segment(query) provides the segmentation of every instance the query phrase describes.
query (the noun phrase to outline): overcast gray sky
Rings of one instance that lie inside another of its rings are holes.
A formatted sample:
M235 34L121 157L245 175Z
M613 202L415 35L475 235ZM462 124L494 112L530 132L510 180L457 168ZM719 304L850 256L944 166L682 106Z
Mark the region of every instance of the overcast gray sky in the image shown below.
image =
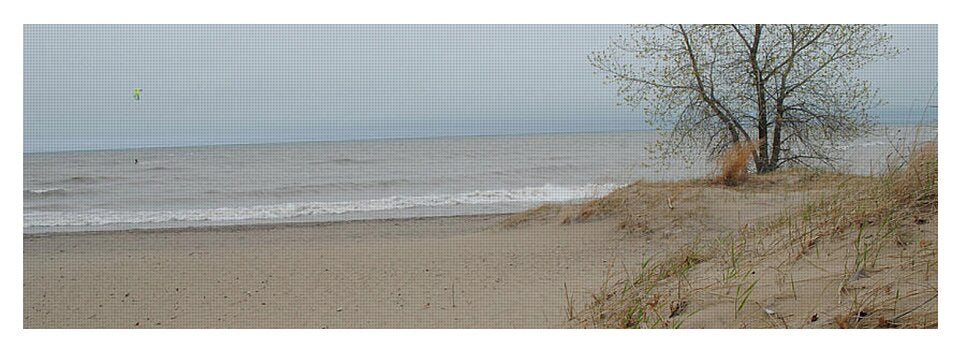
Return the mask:
M24 27L24 146L26 152L61 150L354 139L369 138L568 131L633 130L645 127L637 112L618 106L614 88L605 85L586 60L589 52L607 47L612 36L630 29L620 25L458 25L320 26L141 25L29 25ZM897 26L889 27L897 45L908 50L896 59L871 65L862 73L873 81L888 104L878 113L887 120L921 112L937 86L937 26ZM135 86L143 89L141 101L131 99Z

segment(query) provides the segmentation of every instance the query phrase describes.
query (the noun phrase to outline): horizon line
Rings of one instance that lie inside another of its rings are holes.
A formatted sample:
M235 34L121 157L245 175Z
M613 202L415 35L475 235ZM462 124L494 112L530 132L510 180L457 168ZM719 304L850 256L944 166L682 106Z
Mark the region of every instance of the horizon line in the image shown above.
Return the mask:
M161 149L226 146L226 147L239 146L274 145L320 143L371 141L412 140L456 138L483 137L514 136L544 135L563 134L594 133L605 133L651 131L656 131L655 127L645 129L601 130L567 131L540 131L530 132L508 133L470 134L458 134L427 136L408 136L356 138L325 140L284 141L268 142L232 143L212 143L166 146L142 146L111 148L102 148L68 149L62 150L22 152L24 155L31 154L59 153L74 152L86 152L109 151Z

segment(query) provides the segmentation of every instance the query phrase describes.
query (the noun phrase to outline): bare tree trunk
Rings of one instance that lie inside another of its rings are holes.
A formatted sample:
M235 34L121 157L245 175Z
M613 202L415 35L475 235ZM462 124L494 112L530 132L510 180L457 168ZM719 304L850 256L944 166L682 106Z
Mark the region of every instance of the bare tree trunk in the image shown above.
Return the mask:
M750 65L756 97L757 109L756 113L757 131L757 148L754 152L754 162L758 173L774 170L775 167L770 166L768 150L768 128L769 124L767 118L766 94L764 88L766 81L758 61L760 39L762 35L763 25L755 24L752 40L748 41L746 37L735 24L733 27L746 46L748 51L748 58Z
M776 115L775 115L773 135L773 138L771 146L772 148L771 155L769 160L769 164L772 165L773 169L779 168L780 162L780 156L782 148L781 146L782 140L782 128L783 112L779 107Z
M786 110L784 98L782 95L773 101L775 111L772 149L771 162L778 168L781 164L781 154L783 150L782 143L782 132L783 122L786 116Z

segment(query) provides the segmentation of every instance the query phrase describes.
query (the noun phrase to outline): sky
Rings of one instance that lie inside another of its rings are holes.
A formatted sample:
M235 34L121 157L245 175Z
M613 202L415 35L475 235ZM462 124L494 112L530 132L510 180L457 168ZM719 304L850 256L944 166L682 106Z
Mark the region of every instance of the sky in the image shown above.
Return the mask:
M591 52L606 48L612 37L631 29L622 25L80 25L28 25L24 27L24 152L202 145L551 132L634 130L646 127L638 111L619 106L614 86L606 85L586 59ZM906 50L896 59L870 64L860 73L877 87L886 104L875 112L883 120L909 121L906 116L936 113L925 105L936 104L937 70L937 30L935 25L897 25L889 27L894 44ZM143 88L140 101L133 100L133 88Z

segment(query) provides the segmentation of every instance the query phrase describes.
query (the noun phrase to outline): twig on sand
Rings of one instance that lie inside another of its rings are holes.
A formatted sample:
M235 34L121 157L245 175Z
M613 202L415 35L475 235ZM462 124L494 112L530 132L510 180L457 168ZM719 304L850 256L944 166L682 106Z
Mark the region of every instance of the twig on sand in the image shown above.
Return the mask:
M936 298L937 298L938 294L939 293L935 294L927 300L919 305L895 317L892 321L896 321L923 307L930 302Z

